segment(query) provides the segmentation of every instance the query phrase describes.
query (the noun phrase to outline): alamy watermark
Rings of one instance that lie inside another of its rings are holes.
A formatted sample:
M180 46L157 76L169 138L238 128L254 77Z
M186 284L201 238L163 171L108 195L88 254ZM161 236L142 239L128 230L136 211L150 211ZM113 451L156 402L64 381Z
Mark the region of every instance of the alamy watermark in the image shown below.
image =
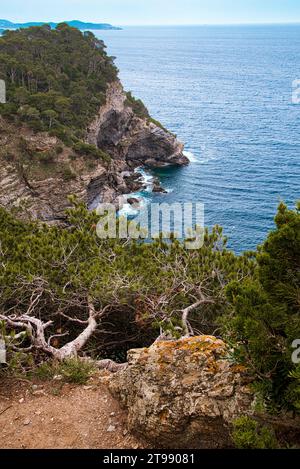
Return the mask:
M292 86L292 103L295 104L300 104L300 79L297 79L293 81Z
M300 364L300 339L295 339L292 344L292 348L295 349L292 355L292 362L295 364Z
M166 240L175 239L182 240L186 249L192 250L199 249L203 246L204 240L204 204L200 202L181 203L170 204L164 203L151 203L142 208L137 208L135 217L125 213L120 215L120 207L107 203L99 204L97 208L97 213L100 217L96 230L99 238L104 239L116 239L153 240L161 238Z
M4 80L0 80L0 104L5 104L6 102L6 85Z
M2 339L0 339L0 365L6 364L6 345L4 340Z

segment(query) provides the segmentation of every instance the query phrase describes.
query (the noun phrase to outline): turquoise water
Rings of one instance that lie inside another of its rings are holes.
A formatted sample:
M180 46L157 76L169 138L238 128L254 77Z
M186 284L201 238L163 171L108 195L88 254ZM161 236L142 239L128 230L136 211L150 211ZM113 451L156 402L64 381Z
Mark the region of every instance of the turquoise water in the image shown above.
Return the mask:
M237 252L255 248L262 241L273 226L273 219L279 200L284 199L291 207L300 196L300 105L292 105L292 81L300 78L300 26L201 26L195 27L132 27L119 31L96 32L106 43L110 54L116 56L116 60L124 86L144 101L152 115L175 133L192 155L191 166L184 168L159 171L162 183L170 192L166 195L150 195L151 200L170 202L202 201L205 205L205 219L207 227L216 224L222 225L229 240L229 246Z

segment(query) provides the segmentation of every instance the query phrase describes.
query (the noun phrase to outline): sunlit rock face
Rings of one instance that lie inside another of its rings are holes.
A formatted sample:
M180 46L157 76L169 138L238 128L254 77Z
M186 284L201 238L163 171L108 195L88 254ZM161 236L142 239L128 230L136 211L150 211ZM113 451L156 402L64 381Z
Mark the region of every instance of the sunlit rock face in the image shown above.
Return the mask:
M141 166L155 167L180 166L189 164L189 160L183 155L184 145L178 141L174 135L147 119L138 117L130 107L126 105L126 96L122 87L121 83L117 81L111 84L107 91L106 104L100 108L99 113L89 127L87 134L87 141L103 149L116 159L125 160L130 167L143 165Z

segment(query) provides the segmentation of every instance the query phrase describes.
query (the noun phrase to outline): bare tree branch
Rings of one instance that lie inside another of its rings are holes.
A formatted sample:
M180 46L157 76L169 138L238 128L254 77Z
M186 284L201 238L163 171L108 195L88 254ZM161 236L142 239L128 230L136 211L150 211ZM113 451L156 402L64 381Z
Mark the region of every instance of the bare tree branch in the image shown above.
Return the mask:
M203 294L201 294L202 298L198 301L186 308L182 310L182 322L183 326L184 334L187 338L194 334L193 330L188 320L189 315L195 310L201 306L207 304L214 304L215 302L214 300L207 298L205 298Z
M90 298L88 301L89 319L85 322L86 327L76 338L59 349L51 346L51 340L55 337L60 337L65 336L69 333L53 335L46 341L45 333L46 329L53 325L53 321L48 321L47 323L43 323L40 319L25 314L18 317L16 316L10 316L0 315L0 319L4 321L9 326L15 329L18 328L25 329L34 347L41 350L59 360L71 357L76 357L78 353L84 346L96 330L98 326L98 319L105 313L105 309L101 311L97 312ZM33 305L38 301L39 295L32 301L29 309L32 310Z

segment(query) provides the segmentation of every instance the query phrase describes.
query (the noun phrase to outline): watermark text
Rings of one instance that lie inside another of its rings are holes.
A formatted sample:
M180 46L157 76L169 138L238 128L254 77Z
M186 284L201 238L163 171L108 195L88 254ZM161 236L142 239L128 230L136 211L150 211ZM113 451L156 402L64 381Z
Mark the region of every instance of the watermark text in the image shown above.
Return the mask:
M0 104L5 104L6 102L6 85L4 80L0 80Z
M134 239L153 240L161 238L166 240L174 239L183 240L186 249L192 250L199 249L203 246L204 240L204 204L200 202L181 203L170 204L164 203L152 203L140 209L136 209L136 213L133 217L126 213L122 213L115 205L107 203L98 205L97 213L100 217L97 227L97 234L100 239Z

